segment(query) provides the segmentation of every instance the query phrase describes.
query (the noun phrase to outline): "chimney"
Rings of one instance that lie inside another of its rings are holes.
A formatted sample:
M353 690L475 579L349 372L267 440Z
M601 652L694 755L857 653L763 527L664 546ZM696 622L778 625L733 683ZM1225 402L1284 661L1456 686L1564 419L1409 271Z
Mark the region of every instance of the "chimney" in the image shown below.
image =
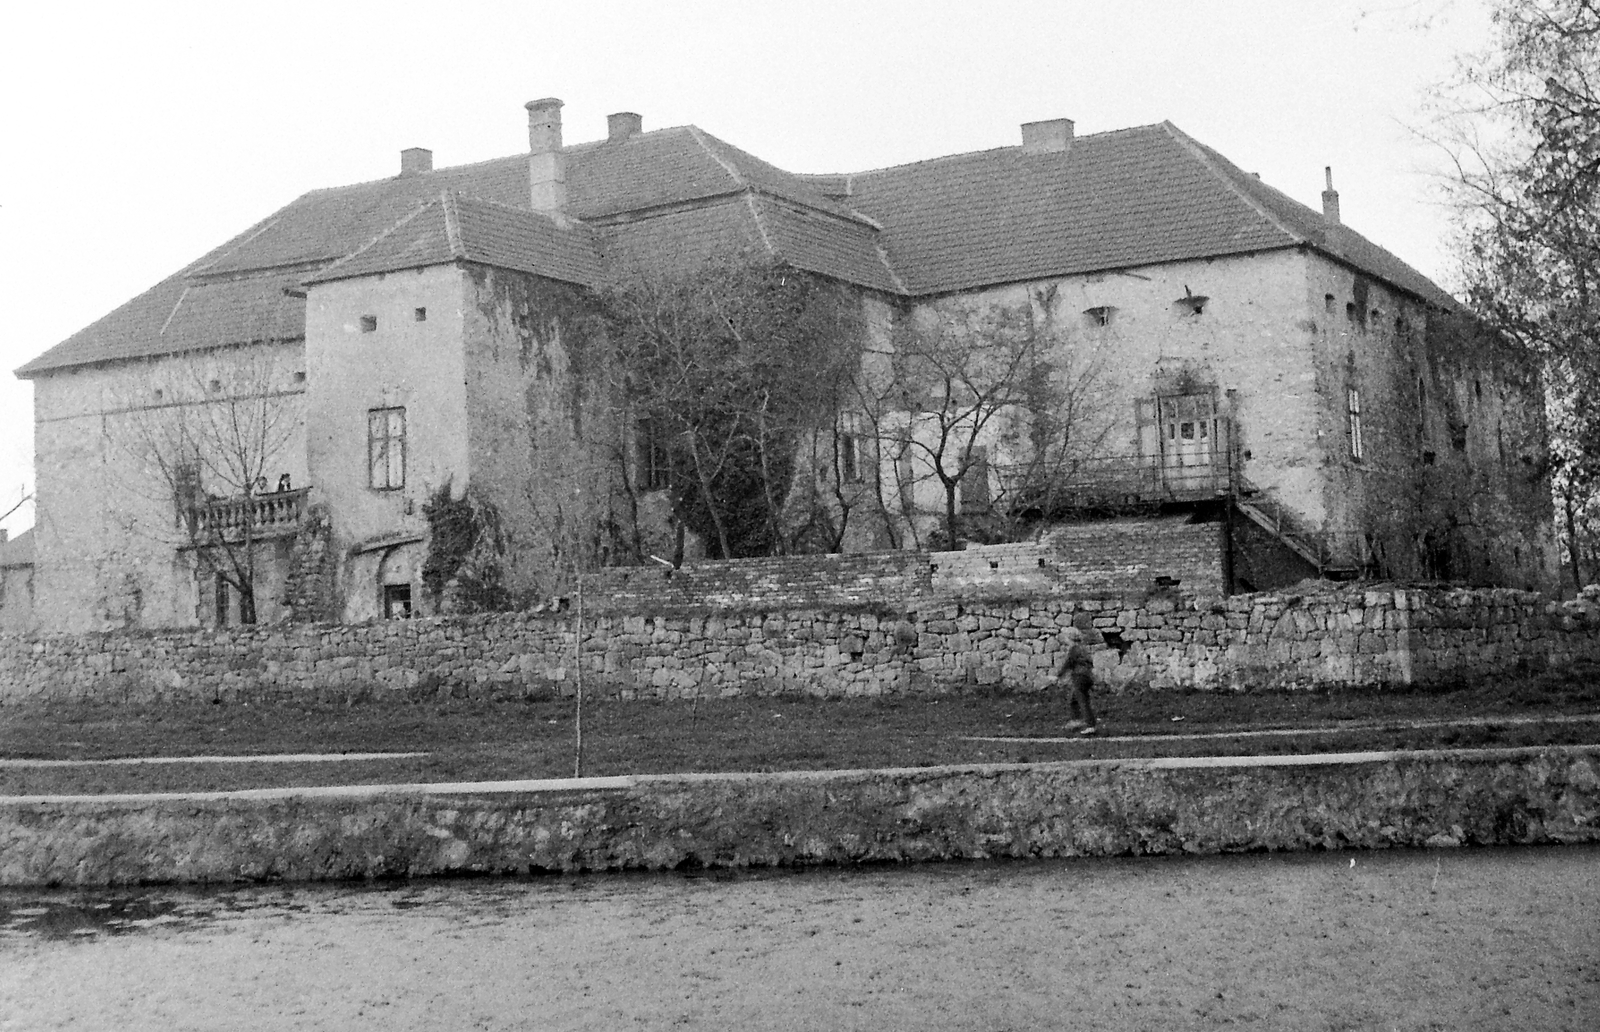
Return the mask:
M607 115L608 131L608 141L615 141L624 140L642 132L642 119L639 114L631 112L619 112Z
M401 175L413 175L432 171L432 154L431 149L416 147L406 149L401 151Z
M528 111L530 200L533 210L556 212L563 208L566 202L565 164L562 148L562 134L560 110L564 103L554 97L527 102L525 106Z
M1339 225L1341 221L1340 212L1339 196L1333 187L1331 166L1325 168L1326 187L1322 194L1322 199L1324 218L1330 225Z
M1021 124L1023 154L1065 153L1070 149L1074 133L1074 123L1071 119L1060 118Z

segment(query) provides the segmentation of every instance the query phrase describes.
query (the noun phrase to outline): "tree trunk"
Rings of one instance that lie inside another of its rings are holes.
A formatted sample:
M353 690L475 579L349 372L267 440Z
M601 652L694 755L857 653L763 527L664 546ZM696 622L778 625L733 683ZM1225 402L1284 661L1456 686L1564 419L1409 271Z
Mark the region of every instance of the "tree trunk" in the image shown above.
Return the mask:
M1577 536L1575 510L1571 493L1564 493L1563 499L1567 544L1575 594L1583 587L1583 581L1580 562L1581 558L1581 550Z

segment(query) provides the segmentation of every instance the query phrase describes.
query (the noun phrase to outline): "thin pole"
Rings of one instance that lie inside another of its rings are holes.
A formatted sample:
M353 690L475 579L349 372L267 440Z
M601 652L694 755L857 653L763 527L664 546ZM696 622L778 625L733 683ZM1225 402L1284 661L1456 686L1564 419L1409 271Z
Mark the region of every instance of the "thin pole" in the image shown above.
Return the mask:
M576 701L574 778L582 778L583 750L583 691L582 658L583 613L584 602L581 572L576 574L576 607L574 652L575 658L575 691Z

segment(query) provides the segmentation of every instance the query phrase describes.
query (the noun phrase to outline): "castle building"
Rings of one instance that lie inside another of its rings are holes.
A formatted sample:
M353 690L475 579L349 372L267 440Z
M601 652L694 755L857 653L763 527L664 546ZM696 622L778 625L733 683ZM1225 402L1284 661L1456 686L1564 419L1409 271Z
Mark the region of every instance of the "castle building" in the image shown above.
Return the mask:
M1387 576L1540 587L1553 564L1542 393L1536 368L1478 329L1457 300L1342 221L1330 171L1321 212L1301 205L1168 123L1078 137L1068 118L1023 124L1018 145L851 174L801 175L779 169L691 125L645 132L639 114L610 115L603 140L565 144L559 100L529 103L527 153L437 170L427 149L409 148L392 178L309 192L18 369L35 386L37 514L31 547L31 627L67 631L317 618L353 621L438 611L455 591L545 591L583 538L588 561L619 561L596 537L626 524L647 542L665 535L665 486L635 425L616 417L618 383L605 373L607 326L594 298L608 277L728 255L751 256L843 286L861 309L865 353L892 353L900 327L972 325L973 313L1013 313L1063 355L1093 403L1074 432L1094 445L1055 480L1045 518L1139 505L1184 506L1219 523L1219 549L1235 589L1268 588L1311 576ZM843 413L834 474L893 505L864 506L843 547L854 550L934 544L946 491L928 460L886 454L883 413ZM1020 499L1003 422L963 451L958 504L973 517ZM927 417L910 405L895 424L903 441L927 434Z

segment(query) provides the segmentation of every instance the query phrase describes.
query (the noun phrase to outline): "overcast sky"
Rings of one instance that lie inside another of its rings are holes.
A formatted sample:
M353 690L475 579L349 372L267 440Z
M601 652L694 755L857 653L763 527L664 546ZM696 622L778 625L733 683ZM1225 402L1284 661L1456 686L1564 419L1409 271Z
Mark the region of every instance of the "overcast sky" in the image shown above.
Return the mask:
M1477 0L974 0L821 0L789 5L701 0L450 2L139 3L24 4L7 13L0 96L0 366L10 371L309 189L393 176L403 147L431 147L437 168L525 150L527 99L562 97L567 143L601 138L607 112L639 111L647 129L692 123L776 165L799 173L856 171L1018 142L1020 122L1069 116L1082 135L1167 120L1303 202L1319 208L1323 166L1332 164L1345 221L1448 287L1454 286L1446 217L1428 173L1440 162L1413 134L1423 89L1448 74L1454 54L1482 46L1488 29ZM0 384L0 512L33 484L31 387L5 374ZM3 523L14 533L32 523L27 507Z

